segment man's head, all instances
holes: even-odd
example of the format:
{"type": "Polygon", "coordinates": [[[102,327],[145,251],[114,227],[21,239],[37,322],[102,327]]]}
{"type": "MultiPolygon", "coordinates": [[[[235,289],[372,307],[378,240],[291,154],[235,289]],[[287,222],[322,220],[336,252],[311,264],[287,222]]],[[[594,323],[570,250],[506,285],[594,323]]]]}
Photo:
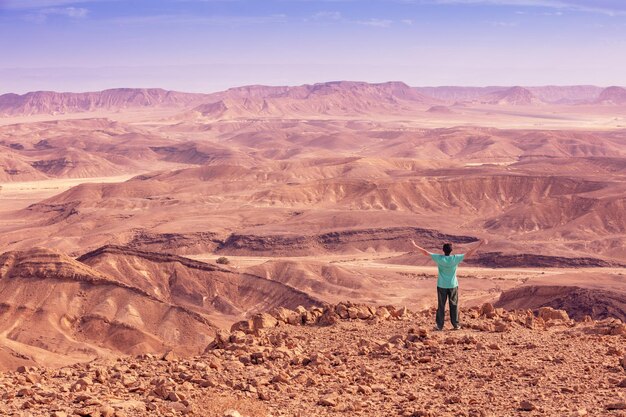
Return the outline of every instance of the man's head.
{"type": "Polygon", "coordinates": [[[446,243],[444,244],[443,245],[443,251],[446,256],[450,255],[450,254],[452,251],[452,244],[450,243],[446,243]]]}

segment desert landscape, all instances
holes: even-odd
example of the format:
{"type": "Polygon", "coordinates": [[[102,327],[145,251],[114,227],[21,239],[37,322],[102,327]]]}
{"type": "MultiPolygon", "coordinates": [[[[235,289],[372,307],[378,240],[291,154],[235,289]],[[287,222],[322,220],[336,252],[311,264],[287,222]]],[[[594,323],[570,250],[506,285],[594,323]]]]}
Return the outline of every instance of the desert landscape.
{"type": "Polygon", "coordinates": [[[252,85],[206,94],[135,88],[76,93],[43,91],[0,95],[0,378],[1,414],[18,416],[142,416],[146,415],[255,416],[394,415],[403,416],[624,416],[626,408],[626,88],[586,86],[414,87],[401,82],[374,83],[343,81],[279,87],[252,85]],[[414,250],[411,240],[435,253],[448,241],[461,254],[483,238],[490,242],[459,268],[462,331],[433,332],[437,272],[435,264],[414,250]]]}

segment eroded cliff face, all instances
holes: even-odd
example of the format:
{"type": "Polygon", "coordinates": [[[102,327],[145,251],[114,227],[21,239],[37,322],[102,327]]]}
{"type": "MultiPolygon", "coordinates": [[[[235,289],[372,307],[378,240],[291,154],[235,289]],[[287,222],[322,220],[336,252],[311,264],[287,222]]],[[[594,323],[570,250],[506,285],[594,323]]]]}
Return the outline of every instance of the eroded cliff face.
{"type": "Polygon", "coordinates": [[[352,229],[313,235],[284,234],[259,235],[232,234],[218,246],[217,252],[226,254],[239,255],[267,255],[298,256],[316,254],[345,253],[370,250],[383,251],[411,251],[410,238],[427,245],[438,245],[443,241],[457,243],[468,243],[477,241],[475,237],[450,235],[427,229],[408,227],[393,227],[391,228],[352,229]]]}

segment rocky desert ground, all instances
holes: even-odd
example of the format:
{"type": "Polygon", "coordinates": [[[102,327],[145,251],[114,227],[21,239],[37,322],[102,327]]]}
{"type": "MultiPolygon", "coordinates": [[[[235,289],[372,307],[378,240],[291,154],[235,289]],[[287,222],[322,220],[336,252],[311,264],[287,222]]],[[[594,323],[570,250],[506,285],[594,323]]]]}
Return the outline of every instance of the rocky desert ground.
{"type": "Polygon", "coordinates": [[[211,94],[182,93],[157,89],[118,89],[87,93],[38,92],[0,95],[0,397],[0,413],[29,416],[100,415],[305,416],[322,415],[481,416],[625,416],[626,318],[626,89],[619,87],[410,87],[403,83],[330,82],[292,87],[248,86],[211,94]],[[459,254],[483,238],[490,242],[459,269],[463,330],[433,332],[436,269],[410,245],[411,238],[433,252],[449,241],[459,254]]]}

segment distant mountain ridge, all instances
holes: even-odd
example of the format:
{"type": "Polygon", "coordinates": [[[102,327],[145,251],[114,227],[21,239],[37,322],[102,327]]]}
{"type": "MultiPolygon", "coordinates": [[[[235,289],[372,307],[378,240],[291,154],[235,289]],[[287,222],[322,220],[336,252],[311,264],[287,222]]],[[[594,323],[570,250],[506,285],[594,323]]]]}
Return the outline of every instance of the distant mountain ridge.
{"type": "Polygon", "coordinates": [[[219,100],[198,106],[192,110],[197,116],[212,118],[226,118],[253,117],[259,115],[273,117],[326,115],[339,116],[357,114],[393,114],[414,111],[416,105],[426,105],[437,104],[438,100],[429,97],[416,91],[404,83],[392,82],[373,84],[362,82],[339,81],[292,87],[274,87],[254,86],[231,89],[221,93],[212,94],[211,98],[219,100]]]}
{"type": "MultiPolygon", "coordinates": [[[[573,86],[528,86],[522,87],[530,92],[538,99],[546,103],[563,104],[575,104],[595,101],[600,95],[604,88],[590,85],[575,85],[573,86]]],[[[498,92],[501,92],[511,88],[506,86],[469,87],[459,86],[441,86],[439,87],[414,87],[415,90],[429,96],[451,103],[478,100],[482,97],[498,92]]]]}
{"type": "Polygon", "coordinates": [[[22,115],[70,113],[91,111],[101,109],[113,109],[167,106],[186,106],[199,101],[206,96],[205,94],[185,93],[155,88],[146,89],[140,88],[116,88],[97,92],[71,93],[47,91],[41,91],[31,92],[21,95],[11,93],[0,95],[0,115],[22,115]]]}
{"type": "Polygon", "coordinates": [[[479,87],[411,87],[400,81],[373,83],[350,81],[334,81],[298,86],[273,86],[253,85],[238,87],[215,93],[192,93],[173,91],[157,88],[119,88],[93,92],[74,93],[68,92],[38,91],[21,94],[7,93],[0,96],[0,116],[25,116],[39,114],[67,114],[101,110],[140,109],[145,107],[191,109],[204,116],[220,117],[228,114],[241,117],[250,115],[315,114],[341,115],[351,112],[361,113],[399,111],[410,110],[416,105],[434,106],[459,102],[475,102],[495,104],[530,105],[541,103],[568,104],[598,104],[620,105],[626,103],[626,90],[621,87],[604,88],[589,85],[572,86],[514,87],[497,86],[479,87]]]}

